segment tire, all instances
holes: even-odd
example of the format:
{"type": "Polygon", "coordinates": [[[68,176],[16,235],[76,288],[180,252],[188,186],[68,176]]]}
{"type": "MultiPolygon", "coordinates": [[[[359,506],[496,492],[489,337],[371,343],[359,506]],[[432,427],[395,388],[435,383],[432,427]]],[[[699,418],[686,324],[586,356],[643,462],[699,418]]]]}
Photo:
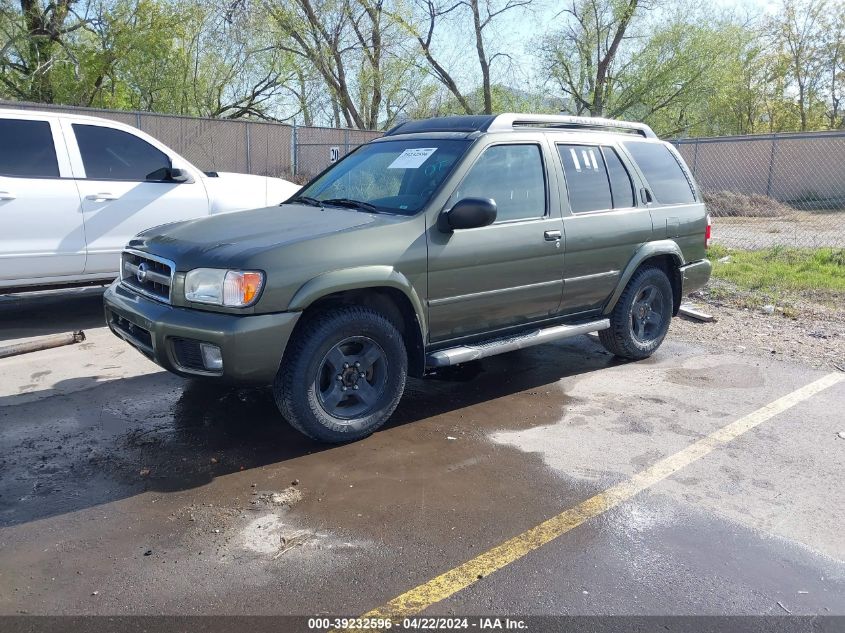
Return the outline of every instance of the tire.
{"type": "Polygon", "coordinates": [[[610,328],[599,332],[599,337],[602,344],[608,351],[619,357],[632,360],[640,360],[651,356],[661,344],[668,330],[672,316],[673,304],[673,294],[671,284],[665,272],[660,268],[653,266],[646,266],[637,270],[628,283],[610,315],[610,328]]]}
{"type": "Polygon", "coordinates": [[[295,429],[315,440],[328,443],[340,443],[358,440],[371,434],[386,422],[397,406],[404,390],[408,366],[407,353],[402,337],[394,324],[379,312],[364,307],[344,307],[318,314],[299,331],[289,343],[273,386],[276,403],[282,414],[295,429]]]}

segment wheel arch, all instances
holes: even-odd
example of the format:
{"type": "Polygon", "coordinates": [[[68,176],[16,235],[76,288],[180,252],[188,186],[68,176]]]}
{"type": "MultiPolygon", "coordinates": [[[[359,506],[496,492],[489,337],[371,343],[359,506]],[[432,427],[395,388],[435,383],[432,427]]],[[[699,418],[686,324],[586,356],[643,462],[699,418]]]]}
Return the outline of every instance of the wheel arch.
{"type": "MultiPolygon", "coordinates": [[[[427,332],[427,324],[422,304],[415,289],[403,274],[388,266],[368,266],[334,271],[319,276],[304,284],[294,295],[289,306],[290,311],[302,311],[304,317],[311,313],[345,305],[355,305],[369,307],[379,311],[391,320],[403,336],[408,355],[409,375],[419,377],[425,372],[425,343],[427,332]]],[[[300,317],[298,325],[308,320],[300,317]]]]}
{"type": "Polygon", "coordinates": [[[645,265],[656,265],[663,269],[670,281],[673,293],[673,316],[678,314],[682,296],[682,276],[680,268],[685,262],[682,251],[673,240],[662,240],[643,244],[637,251],[626,266],[613,292],[604,307],[603,314],[610,314],[618,301],[630,279],[638,269],[645,265]]]}

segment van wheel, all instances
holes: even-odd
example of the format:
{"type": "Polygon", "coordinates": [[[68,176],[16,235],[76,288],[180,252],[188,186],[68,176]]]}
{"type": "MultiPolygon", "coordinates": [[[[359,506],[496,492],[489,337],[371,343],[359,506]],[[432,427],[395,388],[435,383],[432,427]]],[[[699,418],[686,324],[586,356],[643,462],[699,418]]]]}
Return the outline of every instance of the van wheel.
{"type": "Polygon", "coordinates": [[[330,443],[348,442],[366,437],[384,424],[395,409],[403,393],[407,372],[407,354],[402,337],[392,322],[376,311],[360,307],[343,307],[320,314],[307,323],[290,342],[273,385],[274,397],[281,412],[293,427],[315,440],[330,443]]]}
{"type": "Polygon", "coordinates": [[[651,356],[661,344],[668,330],[672,316],[673,296],[670,280],[662,269],[652,266],[648,266],[639,269],[629,281],[610,316],[610,328],[599,332],[600,341],[607,350],[617,356],[633,360],[639,360],[651,356]]]}

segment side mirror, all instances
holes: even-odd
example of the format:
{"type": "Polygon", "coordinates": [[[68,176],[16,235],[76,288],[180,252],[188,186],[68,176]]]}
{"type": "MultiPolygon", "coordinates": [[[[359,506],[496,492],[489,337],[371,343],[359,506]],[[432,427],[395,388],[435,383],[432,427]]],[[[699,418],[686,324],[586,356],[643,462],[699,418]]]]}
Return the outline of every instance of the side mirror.
{"type": "Polygon", "coordinates": [[[184,170],[177,168],[171,168],[167,171],[169,171],[167,180],[176,183],[185,183],[191,181],[189,173],[184,170]]]}
{"type": "Polygon", "coordinates": [[[492,224],[497,218],[497,206],[494,200],[489,198],[466,198],[459,201],[449,210],[442,213],[438,220],[438,228],[444,232],[451,232],[455,230],[483,227],[492,224]]]}
{"type": "Polygon", "coordinates": [[[177,183],[186,183],[193,182],[189,172],[180,168],[162,167],[147,175],[145,180],[158,182],[177,183]]]}

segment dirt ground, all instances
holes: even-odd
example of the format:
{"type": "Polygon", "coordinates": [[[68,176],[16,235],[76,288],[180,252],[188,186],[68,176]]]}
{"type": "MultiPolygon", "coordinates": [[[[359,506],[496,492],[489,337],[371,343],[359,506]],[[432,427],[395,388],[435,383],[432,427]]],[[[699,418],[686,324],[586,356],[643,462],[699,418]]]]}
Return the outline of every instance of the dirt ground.
{"type": "Polygon", "coordinates": [[[680,318],[673,321],[669,335],[699,344],[714,345],[736,353],[770,356],[774,358],[799,362],[815,368],[845,369],[845,301],[838,304],[827,296],[823,302],[792,297],[787,305],[769,304],[766,298],[756,294],[741,291],[728,282],[712,279],[708,288],[691,296],[688,302],[715,317],[716,322],[704,323],[692,319],[680,318]]]}
{"type": "Polygon", "coordinates": [[[752,250],[777,246],[808,248],[828,247],[845,248],[845,210],[833,211],[806,211],[796,210],[786,216],[770,218],[766,217],[723,217],[713,218],[713,242],[729,248],[748,249],[752,250]]]}

